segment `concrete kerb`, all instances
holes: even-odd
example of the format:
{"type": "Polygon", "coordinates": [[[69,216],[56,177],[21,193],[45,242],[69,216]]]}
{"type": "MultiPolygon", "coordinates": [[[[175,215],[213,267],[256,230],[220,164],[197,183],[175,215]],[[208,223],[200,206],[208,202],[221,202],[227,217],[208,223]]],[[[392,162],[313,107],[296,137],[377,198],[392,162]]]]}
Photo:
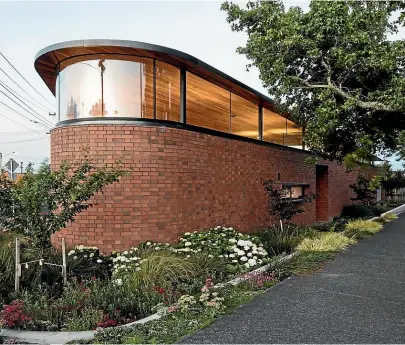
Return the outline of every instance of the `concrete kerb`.
{"type": "Polygon", "coordinates": [[[374,217],[368,220],[371,221],[375,221],[379,219],[385,215],[390,213],[394,213],[394,214],[398,215],[404,212],[405,212],[405,204],[404,204],[395,208],[383,213],[378,217],[374,217]]]}
{"type": "MultiPolygon", "coordinates": [[[[94,338],[95,332],[94,330],[90,331],[81,331],[71,332],[57,331],[53,332],[47,331],[30,331],[22,330],[0,329],[0,336],[22,342],[45,344],[64,344],[70,341],[83,339],[84,340],[90,340],[94,338]]],[[[244,276],[236,278],[230,281],[220,284],[215,285],[215,287],[222,287],[227,285],[231,285],[235,286],[239,284],[253,276],[257,275],[271,268],[279,263],[287,261],[294,257],[297,253],[291,253],[293,254],[283,256],[270,263],[251,271],[244,276]]],[[[143,324],[153,320],[157,320],[161,318],[160,314],[156,313],[142,319],[123,325],[116,327],[129,327],[138,324],[143,324]]]]}

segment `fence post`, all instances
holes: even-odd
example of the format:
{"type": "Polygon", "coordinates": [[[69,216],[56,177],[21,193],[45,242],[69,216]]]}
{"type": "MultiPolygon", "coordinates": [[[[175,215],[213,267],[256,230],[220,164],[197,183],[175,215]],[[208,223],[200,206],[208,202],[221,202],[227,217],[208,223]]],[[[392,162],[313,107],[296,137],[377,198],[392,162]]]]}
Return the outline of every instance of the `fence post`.
{"type": "Polygon", "coordinates": [[[20,283],[21,270],[20,259],[20,242],[19,238],[16,238],[15,245],[15,291],[19,291],[20,283]]]}
{"type": "Polygon", "coordinates": [[[67,275],[66,258],[66,251],[65,240],[66,239],[62,238],[62,266],[63,284],[66,285],[67,285],[67,275]]]}

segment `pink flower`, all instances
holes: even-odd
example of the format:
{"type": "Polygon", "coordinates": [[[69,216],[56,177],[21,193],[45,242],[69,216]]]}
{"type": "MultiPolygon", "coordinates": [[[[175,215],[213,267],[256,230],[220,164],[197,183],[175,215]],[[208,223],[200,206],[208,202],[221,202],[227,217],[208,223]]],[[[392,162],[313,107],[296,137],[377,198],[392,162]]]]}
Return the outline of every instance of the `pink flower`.
{"type": "Polygon", "coordinates": [[[168,313],[171,313],[177,310],[178,309],[177,305],[174,305],[170,306],[167,310],[168,313]]]}

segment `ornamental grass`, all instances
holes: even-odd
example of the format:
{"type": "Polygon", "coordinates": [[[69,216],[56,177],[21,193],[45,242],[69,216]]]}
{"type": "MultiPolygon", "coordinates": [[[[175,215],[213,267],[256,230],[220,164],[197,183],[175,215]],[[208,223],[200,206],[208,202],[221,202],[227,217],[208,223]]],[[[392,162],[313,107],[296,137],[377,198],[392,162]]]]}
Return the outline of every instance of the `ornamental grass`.
{"type": "Polygon", "coordinates": [[[340,251],[344,249],[350,245],[355,243],[356,241],[352,238],[347,237],[341,233],[331,232],[327,232],[325,233],[317,233],[314,237],[310,238],[306,238],[299,244],[297,248],[299,251],[322,252],[335,252],[340,251]]]}
{"type": "Polygon", "coordinates": [[[359,220],[352,221],[346,224],[345,228],[344,233],[347,237],[358,239],[366,237],[374,234],[380,231],[383,227],[384,226],[380,223],[375,221],[371,221],[363,220],[359,219],[359,220]]]}

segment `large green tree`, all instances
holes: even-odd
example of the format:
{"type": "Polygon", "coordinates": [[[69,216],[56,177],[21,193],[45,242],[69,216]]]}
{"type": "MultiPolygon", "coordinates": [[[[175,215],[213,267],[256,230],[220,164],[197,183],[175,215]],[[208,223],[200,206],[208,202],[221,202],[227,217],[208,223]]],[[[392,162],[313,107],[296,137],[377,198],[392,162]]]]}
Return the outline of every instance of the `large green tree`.
{"type": "Polygon", "coordinates": [[[313,151],[331,159],[341,160],[353,154],[365,158],[370,154],[397,150],[400,133],[405,129],[405,42],[401,39],[392,39],[403,24],[403,1],[311,1],[307,12],[298,7],[286,8],[280,0],[249,2],[245,8],[231,2],[222,3],[222,9],[226,11],[233,30],[246,32],[248,37],[246,46],[238,48],[238,52],[247,56],[251,63],[248,67],[257,66],[261,79],[280,111],[288,111],[295,120],[305,126],[306,142],[313,151]]]}

